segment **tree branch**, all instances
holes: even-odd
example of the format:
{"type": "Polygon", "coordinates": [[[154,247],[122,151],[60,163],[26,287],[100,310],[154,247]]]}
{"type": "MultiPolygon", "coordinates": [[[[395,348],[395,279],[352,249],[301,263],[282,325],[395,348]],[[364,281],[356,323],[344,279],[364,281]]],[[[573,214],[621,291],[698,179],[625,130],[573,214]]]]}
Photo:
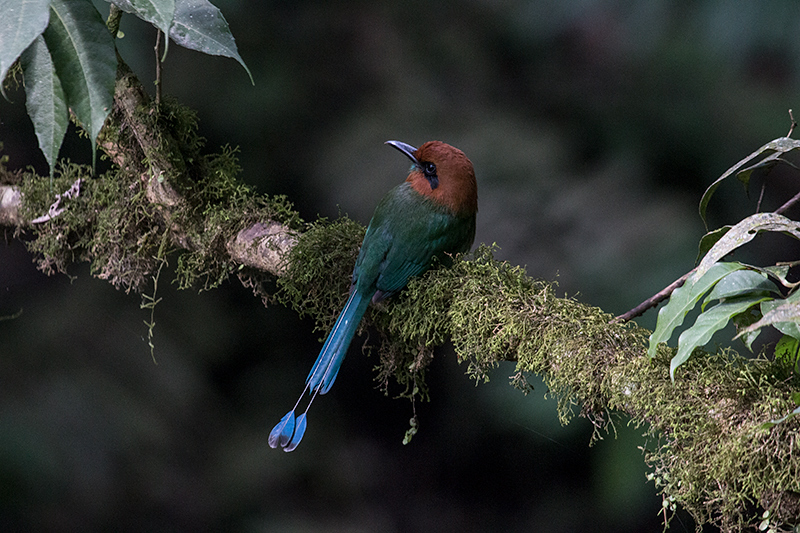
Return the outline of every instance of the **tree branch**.
{"type": "MultiPolygon", "coordinates": [[[[749,361],[731,352],[696,355],[678,370],[676,383],[669,378],[669,361],[674,351],[662,345],[655,360],[644,356],[649,332],[632,324],[610,323],[608,313],[568,298],[558,298],[550,284],[530,279],[523,269],[495,260],[487,248],[482,246],[471,261],[457,261],[453,268],[432,270],[393,300],[390,314],[380,307],[369,314],[384,339],[381,352],[383,372],[416,384],[433,347],[451,339],[460,360],[468,362],[470,374],[480,379],[500,361],[516,361],[515,383],[524,382],[525,373],[542,373],[549,390],[558,396],[561,419],[568,419],[574,405],[600,429],[609,427],[612,409],[626,414],[635,424],[648,424],[651,446],[645,458],[654,470],[657,488],[692,512],[698,520],[732,528],[749,522],[754,502],[788,524],[800,521],[800,505],[795,474],[800,468],[794,445],[800,415],[762,431],[763,424],[790,413],[796,407],[791,395],[797,383],[781,362],[749,361]]],[[[30,225],[42,212],[26,215],[26,189],[16,174],[0,173],[0,222],[4,226],[35,228],[57,226],[64,217],[75,216],[73,225],[97,223],[105,211],[120,210],[119,224],[130,224],[130,242],[156,242],[146,250],[153,255],[165,235],[174,246],[195,254],[204,254],[225,265],[243,265],[281,277],[286,303],[325,322],[347,292],[347,277],[359,239],[359,229],[347,224],[311,225],[301,234],[274,205],[259,209],[266,202],[237,184],[213,182],[220,165],[231,164],[222,156],[216,160],[202,159],[178,117],[172,128],[125,65],[119,69],[113,110],[97,142],[118,168],[118,175],[88,180],[86,195],[65,202],[65,211],[39,226],[30,225]],[[70,213],[86,201],[80,216],[70,213]],[[137,204],[131,211],[124,211],[135,197],[137,204]]],[[[103,244],[95,239],[86,254],[91,261],[103,244]]],[[[68,223],[53,240],[63,243],[67,231],[78,231],[68,223]]],[[[107,269],[124,268],[100,264],[97,275],[111,277],[107,269]]],[[[35,204],[45,212],[54,198],[35,204]]]]}
{"type": "MultiPolygon", "coordinates": [[[[200,250],[200,242],[181,223],[179,214],[187,209],[188,199],[173,185],[184,177],[188,170],[180,143],[169,130],[163,127],[153,118],[157,111],[140,82],[124,63],[120,60],[112,112],[98,139],[98,145],[118,167],[128,174],[137,176],[143,187],[147,199],[169,229],[172,243],[178,248],[191,251],[200,250]]],[[[297,241],[298,232],[276,220],[257,220],[248,224],[228,239],[223,248],[229,254],[228,261],[255,268],[274,275],[280,275],[285,268],[285,258],[297,241]]],[[[22,216],[23,192],[18,184],[0,185],[0,225],[23,227],[30,226],[33,221],[22,216]]]]}
{"type": "Polygon", "coordinates": [[[19,214],[21,203],[21,194],[18,187],[11,185],[0,185],[0,226],[21,226],[26,225],[19,214]]]}
{"type": "Polygon", "coordinates": [[[612,323],[623,323],[642,315],[649,309],[656,306],[671,295],[674,290],[682,286],[695,269],[693,269],[688,272],[660,291],[625,313],[614,318],[612,323]]]}

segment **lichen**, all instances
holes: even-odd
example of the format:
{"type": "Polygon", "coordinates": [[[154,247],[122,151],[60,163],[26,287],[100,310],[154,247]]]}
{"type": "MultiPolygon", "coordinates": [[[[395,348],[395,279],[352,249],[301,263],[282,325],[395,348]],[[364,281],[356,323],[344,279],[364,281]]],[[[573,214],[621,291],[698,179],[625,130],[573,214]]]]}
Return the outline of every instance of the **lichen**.
{"type": "Polygon", "coordinates": [[[45,214],[56,199],[52,191],[62,193],[70,188],[77,180],[81,180],[79,195],[74,198],[62,198],[61,206],[67,208],[51,219],[34,225],[28,231],[35,237],[27,242],[28,248],[37,255],[37,267],[48,275],[56,272],[67,273],[70,263],[90,261],[92,274],[110,281],[115,287],[128,291],[140,291],[155,266],[155,252],[158,248],[164,228],[155,215],[153,207],[144,198],[138,183],[125,182],[118,171],[110,171],[93,179],[91,167],[62,161],[55,170],[52,187],[48,179],[26,172],[20,185],[23,196],[22,212],[25,219],[32,220],[45,214]]]}

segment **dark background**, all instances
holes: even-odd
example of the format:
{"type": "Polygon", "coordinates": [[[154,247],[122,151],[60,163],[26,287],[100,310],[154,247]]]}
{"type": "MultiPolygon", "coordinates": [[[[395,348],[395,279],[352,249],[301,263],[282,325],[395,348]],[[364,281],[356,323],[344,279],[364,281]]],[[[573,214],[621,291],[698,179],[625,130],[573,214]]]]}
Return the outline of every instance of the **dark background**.
{"type": "MultiPolygon", "coordinates": [[[[226,144],[239,146],[244,181],[268,194],[288,194],[305,219],[344,213],[366,224],[379,197],[406,176],[407,160],[382,142],[393,138],[416,145],[439,138],[466,151],[478,175],[480,206],[476,242],[498,243],[497,257],[526,266],[531,276],[558,280],[561,292],[619,315],[691,269],[703,228],[696,206],[704,188],[732,164],[790,128],[787,110],[797,104],[799,19],[796,2],[616,1],[321,2],[317,1],[248,2],[218,0],[257,85],[235,61],[169,46],[163,89],[197,111],[209,151],[226,144]]],[[[74,265],[68,276],[47,277],[36,270],[23,244],[6,229],[0,249],[0,317],[23,311],[16,320],[0,321],[0,528],[9,529],[305,531],[565,531],[610,532],[661,531],[661,499],[645,478],[642,431],[616,418],[616,432],[590,448],[591,424],[579,417],[563,428],[541,383],[527,398],[507,385],[514,365],[499,365],[489,384],[474,386],[448,349],[439,350],[428,375],[432,402],[416,405],[422,428],[408,446],[400,444],[412,413],[409,402],[383,396],[374,384],[373,361],[361,355],[357,339],[332,391],[316,401],[303,444],[290,455],[267,447],[268,431],[293,404],[321,343],[311,323],[278,306],[266,308],[234,279],[213,292],[177,291],[162,274],[155,317],[156,366],[150,357],[140,300],[88,275],[88,265],[74,265]]],[[[0,139],[13,169],[31,165],[46,173],[19,91],[0,103],[0,139]]],[[[118,49],[149,88],[154,77],[154,29],[125,15],[118,49]]],[[[734,222],[753,210],[753,203],[733,184],[722,188],[712,204],[712,226],[734,222]]],[[[86,141],[72,134],[61,154],[87,163],[92,158],[86,141]]],[[[780,205],[782,181],[776,178],[766,208],[780,205]]],[[[692,519],[680,513],[671,530],[694,531],[692,519]]],[[[654,311],[639,321],[652,328],[654,311]]],[[[105,17],[108,4],[96,2],[105,17]]]]}

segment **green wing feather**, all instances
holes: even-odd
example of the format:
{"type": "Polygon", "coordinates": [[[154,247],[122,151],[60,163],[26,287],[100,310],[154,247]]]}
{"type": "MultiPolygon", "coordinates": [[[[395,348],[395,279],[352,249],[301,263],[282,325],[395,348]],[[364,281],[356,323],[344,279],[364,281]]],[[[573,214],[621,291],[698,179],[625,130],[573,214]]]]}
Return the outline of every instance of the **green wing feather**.
{"type": "Polygon", "coordinates": [[[388,193],[377,207],[369,226],[353,273],[353,283],[356,289],[368,294],[370,290],[377,291],[377,300],[386,297],[404,288],[410,278],[421,274],[431,266],[434,257],[446,262],[447,255],[467,251],[473,242],[475,230],[475,216],[457,217],[446,208],[413,190],[408,183],[403,183],[388,193]]]}

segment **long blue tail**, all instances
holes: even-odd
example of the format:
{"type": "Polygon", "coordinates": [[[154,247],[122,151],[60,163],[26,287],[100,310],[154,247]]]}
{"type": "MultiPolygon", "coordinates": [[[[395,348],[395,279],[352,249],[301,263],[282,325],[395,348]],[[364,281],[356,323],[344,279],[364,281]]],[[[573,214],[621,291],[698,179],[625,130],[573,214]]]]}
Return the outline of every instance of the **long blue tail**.
{"type": "Polygon", "coordinates": [[[366,295],[354,290],[346,303],[313,366],[306,380],[306,387],[292,410],[286,414],[272,430],[269,437],[269,445],[275,449],[279,444],[287,452],[294,450],[302,438],[306,428],[306,416],[310,406],[317,394],[324,394],[328,392],[335,380],[342,363],[360,322],[373,295],[366,295]],[[306,390],[310,390],[311,400],[303,413],[295,419],[295,412],[306,390]]]}
{"type": "Polygon", "coordinates": [[[369,304],[372,295],[365,296],[355,290],[351,294],[345,306],[339,316],[306,380],[307,384],[312,391],[319,390],[319,394],[326,394],[335,380],[345,355],[360,322],[369,304]]]}

